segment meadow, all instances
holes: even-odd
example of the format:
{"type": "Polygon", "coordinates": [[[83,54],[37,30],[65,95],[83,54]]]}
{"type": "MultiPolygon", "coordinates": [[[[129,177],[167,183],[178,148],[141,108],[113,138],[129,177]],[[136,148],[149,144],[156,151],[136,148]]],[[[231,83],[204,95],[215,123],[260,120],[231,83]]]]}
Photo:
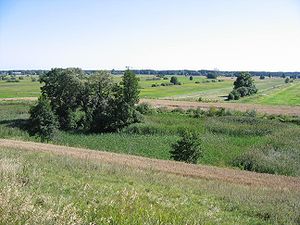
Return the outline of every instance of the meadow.
{"type": "MultiPolygon", "coordinates": [[[[192,80],[184,76],[178,76],[179,80],[183,85],[161,86],[162,83],[169,83],[170,76],[166,76],[168,80],[160,79],[162,80],[155,80],[156,76],[138,76],[140,80],[139,82],[141,94],[140,95],[141,98],[158,99],[170,99],[177,100],[198,101],[200,97],[202,102],[223,102],[227,97],[228,93],[232,90],[234,78],[219,77],[218,80],[211,80],[204,77],[194,76],[192,80]],[[158,86],[156,87],[152,87],[153,84],[158,86]]],[[[233,102],[242,103],[253,103],[275,105],[289,105],[293,106],[300,105],[299,88],[300,90],[300,82],[296,81],[290,84],[285,84],[283,78],[274,78],[262,80],[255,78],[255,83],[259,90],[258,94],[254,96],[244,98],[233,102]]],[[[32,82],[30,77],[26,77],[25,79],[18,82],[12,82],[0,81],[0,98],[32,97],[38,97],[40,93],[39,89],[41,84],[38,82],[32,82]]],[[[120,82],[121,76],[116,75],[113,79],[117,82],[120,82]]]]}
{"type": "Polygon", "coordinates": [[[300,106],[300,83],[299,81],[297,82],[291,83],[280,87],[274,90],[271,89],[271,90],[260,93],[260,92],[255,96],[248,97],[239,101],[239,102],[263,104],[276,105],[289,105],[300,106]]]}
{"type": "MultiPolygon", "coordinates": [[[[211,115],[199,115],[191,111],[187,112],[179,110],[175,110],[175,112],[170,112],[160,109],[161,112],[145,115],[145,123],[133,124],[117,133],[94,134],[81,132],[70,132],[58,131],[54,138],[51,142],[55,144],[71,146],[136,155],[160,159],[169,159],[171,145],[179,139],[180,132],[187,130],[197,132],[201,138],[202,142],[203,156],[198,163],[225,167],[234,167],[253,171],[294,176],[300,176],[300,156],[299,151],[300,141],[298,137],[300,136],[300,129],[299,125],[289,122],[285,122],[285,117],[276,117],[272,120],[268,118],[253,116],[249,111],[249,116],[236,114],[229,112],[219,117],[215,113],[211,115]]],[[[36,141],[40,141],[40,139],[29,135],[25,129],[29,108],[32,102],[0,102],[0,138],[9,138],[36,141]]]]}
{"type": "Polygon", "coordinates": [[[196,179],[147,170],[142,170],[111,164],[102,163],[64,156],[56,156],[52,154],[18,150],[11,148],[0,148],[0,224],[129,224],[279,224],[299,224],[300,196],[298,190],[284,190],[262,187],[255,187],[226,183],[219,181],[196,179]]]}

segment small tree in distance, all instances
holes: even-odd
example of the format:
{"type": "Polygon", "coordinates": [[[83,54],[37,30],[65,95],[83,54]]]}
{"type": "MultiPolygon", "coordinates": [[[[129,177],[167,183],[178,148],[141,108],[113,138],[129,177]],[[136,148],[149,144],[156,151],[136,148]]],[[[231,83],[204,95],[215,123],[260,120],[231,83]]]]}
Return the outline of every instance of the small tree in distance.
{"type": "Polygon", "coordinates": [[[30,109],[30,119],[29,117],[30,131],[31,135],[35,135],[36,134],[40,136],[42,141],[48,141],[52,139],[54,135],[55,130],[58,128],[58,121],[51,108],[49,100],[44,96],[41,96],[39,99],[37,104],[30,109]]]}
{"type": "Polygon", "coordinates": [[[241,97],[252,95],[258,92],[250,73],[246,72],[241,72],[234,83],[234,86],[233,91],[230,92],[228,96],[228,100],[237,100],[241,97]]]}
{"type": "Polygon", "coordinates": [[[177,77],[173,76],[172,76],[170,80],[170,83],[174,83],[172,84],[177,85],[179,82],[177,77]]]}
{"type": "Polygon", "coordinates": [[[183,161],[183,162],[196,164],[198,160],[202,155],[201,146],[201,141],[197,133],[193,133],[186,131],[181,134],[181,138],[179,141],[172,145],[172,149],[170,152],[172,160],[173,159],[177,161],[183,161]]]}

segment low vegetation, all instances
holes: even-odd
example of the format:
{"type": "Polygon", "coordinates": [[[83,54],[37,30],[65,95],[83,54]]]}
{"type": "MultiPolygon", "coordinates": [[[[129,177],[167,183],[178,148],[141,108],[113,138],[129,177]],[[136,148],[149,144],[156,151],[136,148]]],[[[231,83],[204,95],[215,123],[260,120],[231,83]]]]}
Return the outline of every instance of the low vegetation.
{"type": "Polygon", "coordinates": [[[111,164],[102,163],[62,156],[55,156],[50,154],[16,150],[9,148],[5,149],[0,148],[0,224],[113,224],[249,224],[298,224],[300,217],[299,213],[300,207],[299,190],[284,190],[261,187],[253,187],[208,180],[189,178],[146,170],[139,170],[111,164]]]}
{"type": "MultiPolygon", "coordinates": [[[[173,144],[180,140],[180,135],[183,131],[196,132],[201,139],[201,150],[202,154],[197,163],[226,167],[235,167],[253,171],[296,176],[300,176],[299,140],[300,132],[300,119],[296,117],[278,116],[258,115],[255,111],[249,111],[244,113],[212,108],[208,111],[203,111],[199,109],[186,111],[178,108],[172,112],[164,108],[154,109],[145,104],[136,108],[144,114],[144,123],[138,123],[132,124],[116,133],[95,134],[81,131],[68,132],[64,131],[57,131],[51,143],[78,147],[137,155],[161,159],[170,159],[173,144]]],[[[38,137],[29,135],[26,129],[29,116],[28,111],[33,102],[0,102],[0,138],[14,138],[23,140],[40,141],[38,137]]]]}
{"type": "Polygon", "coordinates": [[[183,161],[187,163],[192,163],[196,164],[199,160],[202,154],[201,149],[201,141],[197,133],[193,133],[185,131],[181,135],[181,139],[177,142],[172,145],[172,149],[170,152],[172,160],[173,159],[177,161],[183,161]]]}

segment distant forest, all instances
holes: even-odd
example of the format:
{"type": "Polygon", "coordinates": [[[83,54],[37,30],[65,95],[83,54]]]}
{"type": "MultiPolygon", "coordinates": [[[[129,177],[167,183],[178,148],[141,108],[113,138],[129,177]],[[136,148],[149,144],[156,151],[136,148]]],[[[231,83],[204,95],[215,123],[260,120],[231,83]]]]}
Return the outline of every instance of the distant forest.
{"type": "MultiPolygon", "coordinates": [[[[218,76],[235,77],[239,75],[241,71],[228,71],[206,70],[152,70],[146,69],[140,70],[132,69],[132,70],[135,74],[146,75],[156,75],[160,76],[169,75],[175,75],[198,76],[206,76],[209,74],[215,74],[218,76]]],[[[300,78],[300,72],[277,72],[257,71],[249,71],[252,77],[253,76],[276,77],[283,77],[300,78]]],[[[1,70],[0,75],[41,75],[46,73],[50,70],[1,70]]],[[[110,71],[114,75],[123,74],[125,70],[114,70],[114,69],[110,71]]],[[[84,70],[85,73],[89,75],[96,71],[97,70],[84,70]]]]}

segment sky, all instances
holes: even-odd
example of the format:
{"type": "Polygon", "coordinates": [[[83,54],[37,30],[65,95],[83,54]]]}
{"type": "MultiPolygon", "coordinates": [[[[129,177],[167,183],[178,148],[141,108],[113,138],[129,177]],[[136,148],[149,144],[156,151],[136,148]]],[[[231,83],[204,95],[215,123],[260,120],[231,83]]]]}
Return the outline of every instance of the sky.
{"type": "Polygon", "coordinates": [[[0,70],[17,69],[48,69],[56,67],[79,67],[85,69],[123,69],[127,66],[137,69],[206,69],[260,71],[300,71],[300,0],[171,0],[0,0],[0,70]]]}

